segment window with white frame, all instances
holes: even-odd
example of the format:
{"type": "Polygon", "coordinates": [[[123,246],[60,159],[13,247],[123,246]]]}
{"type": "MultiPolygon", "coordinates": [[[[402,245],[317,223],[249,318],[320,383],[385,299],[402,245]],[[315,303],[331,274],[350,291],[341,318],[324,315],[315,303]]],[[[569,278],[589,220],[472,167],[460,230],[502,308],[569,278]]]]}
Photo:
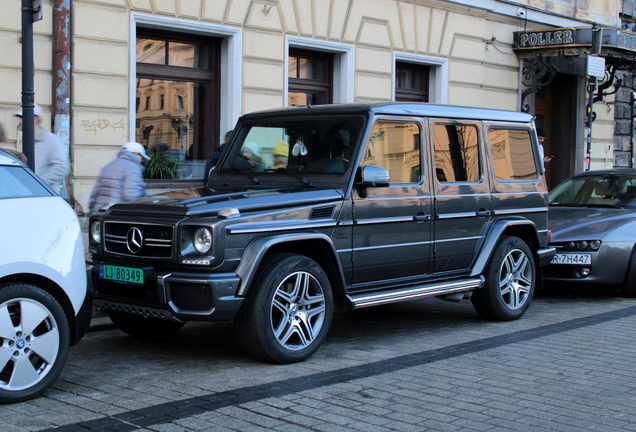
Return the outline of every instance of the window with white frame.
{"type": "Polygon", "coordinates": [[[136,108],[135,139],[147,148],[152,159],[146,163],[145,176],[149,179],[191,180],[204,178],[206,161],[218,144],[218,114],[215,107],[219,106],[219,39],[210,37],[199,37],[153,30],[137,29],[136,50],[136,99],[144,102],[136,108]]]}

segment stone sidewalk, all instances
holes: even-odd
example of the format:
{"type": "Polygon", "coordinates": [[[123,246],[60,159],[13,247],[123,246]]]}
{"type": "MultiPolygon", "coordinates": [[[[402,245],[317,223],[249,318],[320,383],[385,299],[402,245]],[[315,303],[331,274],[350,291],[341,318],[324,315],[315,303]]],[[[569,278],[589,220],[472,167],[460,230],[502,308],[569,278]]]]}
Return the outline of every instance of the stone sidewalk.
{"type": "Polygon", "coordinates": [[[318,431],[522,430],[636,430],[636,344],[633,334],[636,329],[636,301],[590,291],[571,291],[559,293],[540,293],[522,320],[502,323],[481,320],[467,301],[458,304],[426,299],[335,314],[330,335],[317,354],[304,363],[289,365],[264,364],[246,357],[236,341],[232,323],[188,324],[174,336],[154,341],[138,341],[111,327],[107,318],[98,318],[88,336],[70,352],[68,363],[57,383],[40,398],[19,404],[0,406],[0,431],[48,430],[65,431],[105,430],[318,431]]]}

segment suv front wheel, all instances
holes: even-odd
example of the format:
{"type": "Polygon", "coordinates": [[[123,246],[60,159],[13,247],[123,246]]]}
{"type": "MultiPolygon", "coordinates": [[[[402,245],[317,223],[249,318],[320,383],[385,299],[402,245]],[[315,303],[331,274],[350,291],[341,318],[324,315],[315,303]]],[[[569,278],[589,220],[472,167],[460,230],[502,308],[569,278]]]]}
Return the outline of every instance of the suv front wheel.
{"type": "Polygon", "coordinates": [[[267,361],[284,364],[302,361],[311,356],[319,347],[326,337],[332,320],[333,304],[330,282],[323,269],[313,260],[303,255],[291,254],[276,254],[266,260],[235,320],[235,324],[240,342],[244,349],[254,356],[267,361]]]}
{"type": "Polygon", "coordinates": [[[529,247],[522,239],[512,236],[504,236],[495,249],[484,274],[486,280],[483,288],[475,291],[470,299],[476,311],[484,318],[496,320],[507,321],[520,318],[525,312],[529,306],[534,292],[536,277],[534,260],[529,247]]]}

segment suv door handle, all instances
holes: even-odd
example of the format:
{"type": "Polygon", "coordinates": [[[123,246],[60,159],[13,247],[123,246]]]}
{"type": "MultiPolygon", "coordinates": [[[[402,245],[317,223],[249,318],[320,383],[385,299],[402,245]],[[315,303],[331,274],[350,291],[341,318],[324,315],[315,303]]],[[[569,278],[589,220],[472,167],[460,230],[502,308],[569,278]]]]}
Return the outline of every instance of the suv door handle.
{"type": "Polygon", "coordinates": [[[476,212],[476,214],[478,217],[482,217],[489,216],[492,214],[490,210],[488,210],[480,209],[480,210],[476,212]]]}
{"type": "Polygon", "coordinates": [[[427,214],[418,214],[413,217],[414,221],[419,222],[417,223],[421,222],[431,220],[431,215],[427,214]]]}

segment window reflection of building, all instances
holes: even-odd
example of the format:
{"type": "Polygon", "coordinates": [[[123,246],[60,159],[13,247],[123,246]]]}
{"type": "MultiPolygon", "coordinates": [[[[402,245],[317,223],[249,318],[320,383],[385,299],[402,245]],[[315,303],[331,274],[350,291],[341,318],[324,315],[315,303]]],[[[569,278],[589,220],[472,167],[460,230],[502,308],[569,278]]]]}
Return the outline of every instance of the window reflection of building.
{"type": "Polygon", "coordinates": [[[421,176],[420,161],[420,131],[418,125],[410,123],[380,123],[374,125],[371,141],[367,149],[364,165],[374,165],[388,169],[391,183],[403,183],[418,182],[421,176]]]}
{"type": "Polygon", "coordinates": [[[489,132],[490,144],[492,148],[496,177],[499,180],[528,179],[533,179],[537,177],[537,173],[529,131],[521,130],[491,129],[489,132]]]}
{"type": "Polygon", "coordinates": [[[437,177],[440,182],[454,182],[467,181],[474,182],[479,181],[480,177],[479,150],[478,146],[479,142],[477,128],[473,126],[444,124],[436,124],[433,128],[433,134],[436,172],[437,177]]]}
{"type": "Polygon", "coordinates": [[[210,39],[187,41],[181,35],[167,36],[164,32],[160,35],[150,32],[138,31],[137,48],[137,83],[136,140],[152,151],[164,151],[178,163],[175,174],[176,179],[203,179],[206,161],[219,144],[214,132],[218,126],[218,119],[215,114],[213,101],[218,100],[217,91],[212,84],[216,75],[216,70],[212,70],[211,65],[217,63],[215,55],[218,51],[214,41],[210,39]],[[143,105],[139,107],[139,101],[144,101],[143,105]]]}

